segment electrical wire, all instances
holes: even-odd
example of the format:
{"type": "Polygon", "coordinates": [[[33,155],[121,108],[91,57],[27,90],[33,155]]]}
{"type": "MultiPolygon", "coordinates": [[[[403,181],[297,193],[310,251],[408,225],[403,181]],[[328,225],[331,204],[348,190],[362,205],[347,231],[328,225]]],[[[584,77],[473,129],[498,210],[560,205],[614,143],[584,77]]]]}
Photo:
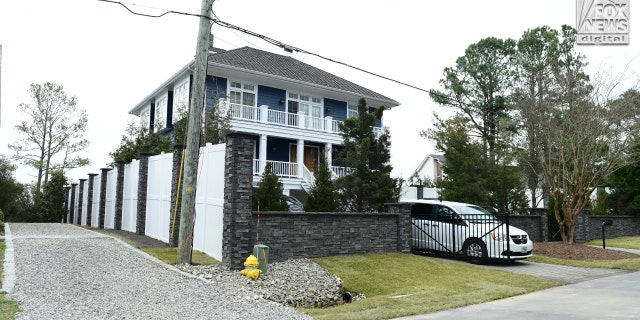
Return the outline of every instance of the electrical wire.
{"type": "Polygon", "coordinates": [[[234,30],[256,37],[273,45],[281,48],[290,53],[294,52],[294,51],[317,57],[321,59],[354,69],[367,74],[393,82],[424,92],[430,93],[431,91],[388,77],[351,65],[347,63],[335,60],[316,53],[312,52],[293,46],[288,45],[272,38],[261,34],[232,24],[218,19],[214,13],[214,18],[197,14],[169,10],[159,15],[153,15],[138,13],[132,10],[124,4],[122,2],[109,0],[97,0],[99,1],[117,4],[122,6],[133,14],[147,17],[158,18],[170,13],[199,17],[204,17],[210,20],[214,24],[230,29],[234,30]]]}

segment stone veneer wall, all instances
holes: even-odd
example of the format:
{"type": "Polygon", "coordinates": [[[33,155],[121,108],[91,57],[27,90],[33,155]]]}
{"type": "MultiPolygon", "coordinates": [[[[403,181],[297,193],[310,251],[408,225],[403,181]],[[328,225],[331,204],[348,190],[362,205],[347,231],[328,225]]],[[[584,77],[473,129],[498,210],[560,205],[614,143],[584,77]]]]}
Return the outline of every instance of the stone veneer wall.
{"type": "Polygon", "coordinates": [[[86,222],[87,226],[91,227],[92,221],[93,202],[94,194],[94,181],[95,177],[99,174],[89,174],[88,185],[87,213],[87,217],[86,222]]]}
{"type": "Polygon", "coordinates": [[[74,224],[75,208],[75,196],[77,187],[77,183],[72,183],[71,186],[71,197],[70,204],[69,208],[70,208],[69,222],[70,224],[74,224]]]}
{"type": "MultiPolygon", "coordinates": [[[[269,246],[269,260],[273,262],[284,261],[288,259],[311,258],[338,255],[393,252],[409,252],[410,228],[410,214],[408,210],[398,212],[384,213],[360,213],[270,212],[260,212],[260,218],[259,239],[261,244],[269,246]]],[[[255,212],[252,215],[252,228],[251,233],[255,236],[259,213],[255,212]]]]}
{"type": "Polygon", "coordinates": [[[125,165],[124,161],[118,161],[117,164],[116,189],[115,202],[115,206],[114,229],[117,230],[121,230],[122,222],[123,209],[124,195],[123,196],[124,188],[124,171],[125,165]]]}
{"type": "Polygon", "coordinates": [[[111,168],[101,168],[101,180],[100,191],[99,212],[98,216],[99,222],[99,229],[104,229],[106,212],[106,195],[107,179],[107,175],[111,168]]]}
{"type": "Polygon", "coordinates": [[[223,222],[222,265],[234,270],[244,268],[243,263],[252,251],[255,240],[255,230],[252,224],[252,192],[254,140],[253,136],[237,133],[233,133],[226,136],[226,147],[225,164],[223,222]]]}
{"type": "MultiPolygon", "coordinates": [[[[589,241],[598,239],[602,239],[602,220],[606,219],[608,220],[612,220],[613,224],[605,227],[605,239],[627,236],[636,236],[640,235],[640,217],[626,216],[607,216],[583,215],[586,217],[583,221],[584,228],[580,229],[581,233],[579,238],[576,234],[576,241],[581,240],[578,242],[589,241]]],[[[578,229],[576,229],[577,234],[578,229]]]]}
{"type": "Polygon", "coordinates": [[[79,189],[78,210],[78,215],[77,213],[78,221],[78,225],[82,225],[82,220],[83,214],[86,214],[86,212],[83,212],[84,200],[84,186],[87,179],[79,179],[80,184],[79,185],[79,189]]]}
{"type": "Polygon", "coordinates": [[[146,212],[148,175],[148,171],[149,157],[154,154],[148,153],[141,153],[140,156],[139,170],[138,183],[138,198],[137,205],[136,228],[136,234],[141,235],[145,235],[146,223],[146,212]]]}

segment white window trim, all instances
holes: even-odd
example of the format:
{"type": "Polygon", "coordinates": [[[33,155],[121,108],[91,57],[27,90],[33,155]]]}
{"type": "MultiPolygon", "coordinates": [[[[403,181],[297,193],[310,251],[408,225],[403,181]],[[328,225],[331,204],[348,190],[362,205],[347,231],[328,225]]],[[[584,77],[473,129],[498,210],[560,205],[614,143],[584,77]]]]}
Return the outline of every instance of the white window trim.
{"type": "Polygon", "coordinates": [[[140,119],[140,127],[144,129],[148,129],[149,127],[151,113],[150,110],[150,104],[141,110],[141,111],[139,115],[140,119]]]}
{"type": "Polygon", "coordinates": [[[189,100],[190,79],[187,77],[174,87],[174,91],[172,111],[172,124],[175,124],[180,118],[180,111],[184,110],[186,112],[188,109],[190,101],[189,100]]]}
{"type": "MultiPolygon", "coordinates": [[[[238,80],[233,79],[235,80],[228,79],[227,88],[227,96],[226,100],[231,103],[230,99],[231,91],[235,91],[243,93],[250,93],[254,94],[254,98],[253,105],[250,105],[250,107],[256,107],[257,105],[258,93],[258,85],[254,83],[246,81],[238,80]],[[238,88],[234,87],[231,86],[232,83],[237,83],[241,84],[242,88],[238,88]],[[247,85],[253,86],[253,90],[249,90],[244,88],[246,84],[247,85]]],[[[244,106],[248,106],[243,104],[242,104],[244,106]]]]}
{"type": "Polygon", "coordinates": [[[156,100],[155,105],[155,109],[154,126],[157,130],[161,130],[167,127],[167,118],[168,98],[168,94],[165,93],[156,100]]]}
{"type": "MultiPolygon", "coordinates": [[[[288,101],[297,101],[299,106],[302,103],[310,105],[311,107],[316,106],[319,108],[320,112],[319,118],[324,118],[324,99],[320,97],[308,94],[304,94],[299,92],[287,92],[287,95],[286,111],[289,112],[288,107],[288,101]],[[304,100],[299,97],[304,96],[309,98],[308,100],[304,100]],[[320,102],[314,102],[313,99],[318,99],[320,102]],[[297,97],[291,97],[291,95],[295,95],[297,97]]],[[[298,111],[299,113],[299,108],[298,111]]],[[[313,115],[308,115],[311,116],[313,115]]]]}
{"type": "Polygon", "coordinates": [[[356,104],[351,103],[347,103],[347,109],[346,118],[357,117],[358,115],[358,105],[356,104]],[[349,107],[353,107],[355,108],[350,115],[350,111],[351,111],[349,107]],[[352,113],[355,112],[355,114],[352,113]]]}

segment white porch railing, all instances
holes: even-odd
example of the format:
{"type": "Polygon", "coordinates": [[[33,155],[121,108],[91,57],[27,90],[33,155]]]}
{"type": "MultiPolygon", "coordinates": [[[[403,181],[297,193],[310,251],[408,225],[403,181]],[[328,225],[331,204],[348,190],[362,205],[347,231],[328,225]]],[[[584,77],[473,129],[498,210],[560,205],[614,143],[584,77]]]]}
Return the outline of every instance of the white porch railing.
{"type": "Polygon", "coordinates": [[[333,166],[331,167],[332,177],[333,179],[340,178],[352,173],[353,169],[354,168],[344,167],[333,166]]]}
{"type": "MultiPolygon", "coordinates": [[[[278,177],[297,178],[297,163],[293,162],[287,162],[267,160],[266,163],[272,163],[272,170],[278,177]]],[[[354,169],[346,167],[331,166],[332,179],[343,177],[351,173],[354,169]]],[[[303,173],[302,178],[311,185],[316,182],[314,175],[307,167],[303,165],[303,173]]],[[[254,175],[261,175],[260,159],[253,159],[253,171],[254,175]]]]}
{"type": "MultiPolygon", "coordinates": [[[[233,119],[267,123],[281,126],[302,128],[316,131],[320,131],[339,134],[340,132],[339,125],[340,121],[335,120],[330,116],[322,118],[318,117],[313,117],[302,114],[285,112],[284,111],[272,110],[265,106],[259,107],[252,107],[236,104],[229,104],[231,107],[231,115],[233,119]]],[[[383,132],[382,128],[374,127],[374,133],[378,136],[383,132]]]]}

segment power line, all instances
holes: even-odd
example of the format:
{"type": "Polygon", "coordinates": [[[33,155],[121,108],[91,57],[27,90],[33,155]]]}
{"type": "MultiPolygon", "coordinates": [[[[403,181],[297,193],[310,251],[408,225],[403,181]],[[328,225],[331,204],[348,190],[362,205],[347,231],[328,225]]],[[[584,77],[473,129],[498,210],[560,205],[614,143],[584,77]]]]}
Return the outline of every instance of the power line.
{"type": "MultiPolygon", "coordinates": [[[[288,45],[284,43],[269,37],[258,33],[229,23],[221,20],[214,15],[215,18],[207,17],[211,22],[226,28],[235,30],[261,39],[273,45],[281,48],[290,53],[294,51],[314,56],[352,69],[390,81],[421,91],[429,93],[429,90],[425,89],[388,77],[339,61],[293,46],[288,45]]],[[[170,10],[158,15],[152,15],[135,12],[126,5],[119,1],[103,0],[97,0],[99,1],[117,4],[121,5],[131,13],[137,15],[154,18],[160,18],[167,14],[177,14],[198,17],[203,17],[202,15],[170,10]]]]}

